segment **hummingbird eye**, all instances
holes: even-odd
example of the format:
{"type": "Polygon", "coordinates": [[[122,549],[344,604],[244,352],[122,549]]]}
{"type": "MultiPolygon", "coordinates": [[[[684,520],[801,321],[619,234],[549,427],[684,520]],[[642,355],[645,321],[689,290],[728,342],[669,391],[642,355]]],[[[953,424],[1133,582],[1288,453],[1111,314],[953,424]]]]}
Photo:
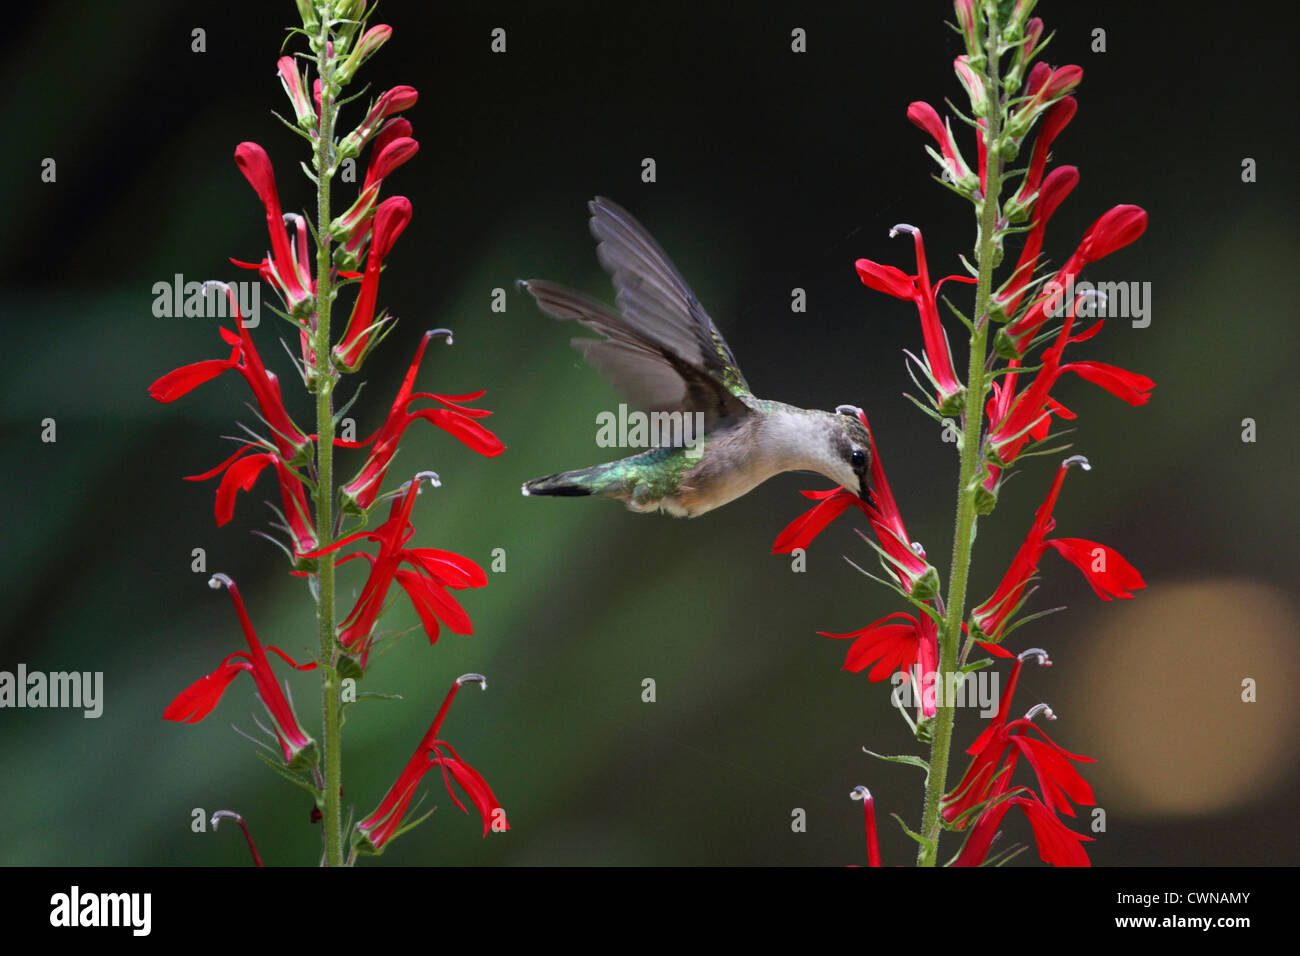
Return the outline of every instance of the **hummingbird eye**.
{"type": "Polygon", "coordinates": [[[860,475],[865,471],[867,464],[867,460],[865,452],[860,449],[854,449],[851,455],[850,460],[851,466],[854,472],[860,475]]]}

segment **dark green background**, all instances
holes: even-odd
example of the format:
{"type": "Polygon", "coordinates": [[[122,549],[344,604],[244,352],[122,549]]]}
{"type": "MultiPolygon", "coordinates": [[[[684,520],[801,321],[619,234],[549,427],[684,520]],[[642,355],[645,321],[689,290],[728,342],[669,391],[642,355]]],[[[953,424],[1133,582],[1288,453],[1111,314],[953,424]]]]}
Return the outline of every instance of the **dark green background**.
{"type": "MultiPolygon", "coordinates": [[[[406,696],[352,710],[346,731],[345,797],[368,813],[406,761],[452,678],[469,669],[487,673],[491,691],[460,698],[442,732],[494,786],[514,829],[486,840],[427,777],[437,814],[382,857],[383,864],[838,864],[863,861],[860,808],[846,797],[859,782],[914,825],[921,795],[916,770],[871,762],[859,748],[898,753],[914,746],[879,686],[839,670],[844,649],[814,632],[852,630],[899,608],[837,557],[871,558],[844,521],[817,540],[804,575],[768,550],[820,479],[786,475],[694,522],[633,515],[608,502],[522,499],[520,480],[596,461],[595,414],[618,400],[511,282],[549,276],[609,298],[585,225],[587,198],[606,194],[634,211],[663,243],[716,319],[758,394],[812,407],[865,406],[911,533],[946,572],[956,458],[908,402],[901,350],[921,347],[913,309],[862,288],[851,267],[860,255],[910,268],[910,245],[886,237],[899,220],[922,226],[935,273],[955,272],[974,240],[969,207],[931,181],[924,137],[903,116],[909,100],[957,98],[945,3],[706,5],[477,5],[473,13],[388,1],[377,14],[397,32],[365,75],[378,88],[410,82],[422,95],[410,115],[422,152],[384,187],[411,197],[416,217],[389,260],[380,298],[403,322],[366,367],[359,431],[377,426],[423,329],[452,326],[457,345],[430,348],[419,385],[444,394],[483,388],[506,454],[485,460],[421,423],[411,429],[389,483],[423,467],[439,470],[445,485],[416,506],[417,542],[488,560],[504,547],[509,569],[463,599],[477,633],[428,644],[417,632],[375,663],[365,686],[406,696]],[[507,28],[508,54],[489,54],[489,31],[507,28]],[[492,288],[510,289],[507,313],[489,311],[492,288]],[[794,26],[808,30],[808,54],[788,50],[794,26]],[[794,286],[808,290],[808,313],[790,314],[794,286]],[[657,159],[658,183],[639,181],[642,157],[657,159]],[[641,703],[642,678],[657,680],[658,702],[641,703]],[[792,809],[807,810],[807,833],[791,833],[792,809]]],[[[262,211],[231,160],[236,143],[255,139],[272,154],[286,210],[310,205],[302,144],[269,114],[286,108],[273,67],[292,4],[48,3],[11,12],[0,75],[4,91],[0,260],[4,340],[0,668],[105,671],[105,715],[95,722],[68,711],[0,711],[0,863],[245,863],[238,834],[191,834],[191,810],[236,809],[248,818],[271,863],[313,863],[320,843],[304,796],[261,767],[228,724],[251,727],[252,683],[237,680],[214,715],[195,727],[163,722],[162,709],[177,692],[242,644],[230,605],[189,568],[192,547],[239,581],[262,638],[299,657],[314,645],[310,600],[277,551],[256,537],[270,480],[241,498],[233,524],[214,527],[211,485],[181,481],[224,458],[235,418],[251,422],[244,382],[229,375],[166,408],[148,399],[146,385],[177,365],[224,354],[212,320],[154,318],[151,285],[169,277],[243,279],[226,258],[258,259],[267,243],[262,211]],[[57,183],[39,181],[42,158],[57,159],[57,183]],[[192,28],[207,30],[207,53],[190,52],[192,28]],[[57,443],[39,441],[44,417],[57,419],[57,443]]],[[[1140,567],[1149,585],[1134,602],[1101,606],[1075,572],[1049,555],[1036,607],[1073,607],[1014,636],[1010,646],[1046,645],[1057,666],[1025,675],[1016,709],[1046,698],[1063,715],[1050,732],[1068,749],[1088,754],[1108,830],[1088,847],[1096,864],[1295,863],[1296,375],[1295,17],[1200,15],[1186,4],[1044,4],[1038,10],[1059,33],[1048,59],[1084,65],[1079,114],[1054,151],[1083,178],[1048,230],[1047,254],[1060,263],[1095,216],[1119,201],[1149,209],[1149,232],[1091,277],[1152,282],[1155,313],[1144,331],[1117,319],[1077,354],[1145,372],[1159,383],[1150,405],[1135,410],[1075,378],[1057,392],[1080,415],[1076,446],[1096,468],[1070,477],[1058,512],[1059,534],[1104,540],[1140,567]],[[1152,799],[1107,773],[1136,763],[1156,780],[1152,799]],[[1259,703],[1237,703],[1243,677],[1259,680],[1259,703]],[[1108,53],[1088,52],[1092,28],[1107,29],[1108,53]],[[1244,156],[1258,160],[1258,183],[1240,182],[1244,156]],[[1240,441],[1245,416],[1257,420],[1258,442],[1240,441]],[[1180,810],[1161,799],[1193,794],[1180,810]]],[[[995,584],[1051,478],[1050,461],[1029,462],[980,531],[972,588],[977,600],[995,584]]],[[[257,338],[304,427],[311,421],[266,314],[257,338]]],[[[292,681],[305,724],[319,726],[314,678],[292,681]]],[[[885,861],[909,862],[910,843],[884,816],[885,861]]],[[[958,727],[963,744],[979,727],[967,712],[958,727]]],[[[403,598],[389,620],[415,623],[403,598]]]]}

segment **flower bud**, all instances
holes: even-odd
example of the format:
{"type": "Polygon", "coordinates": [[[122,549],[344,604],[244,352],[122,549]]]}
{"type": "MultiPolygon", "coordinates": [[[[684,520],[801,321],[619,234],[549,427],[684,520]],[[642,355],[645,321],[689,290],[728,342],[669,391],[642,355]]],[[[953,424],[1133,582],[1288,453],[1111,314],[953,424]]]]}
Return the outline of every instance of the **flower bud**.
{"type": "Polygon", "coordinates": [[[1039,62],[1030,73],[1027,90],[1030,95],[1027,101],[1014,111],[1008,120],[1005,135],[1017,141],[1022,140],[1040,116],[1056,102],[1071,92],[1082,81],[1083,69],[1076,65],[1068,65],[1052,70],[1039,62]]]}
{"type": "Polygon", "coordinates": [[[304,29],[309,33],[315,33],[319,27],[319,22],[316,12],[316,6],[313,0],[296,0],[299,17],[304,29]]]}
{"type": "Polygon", "coordinates": [[[983,60],[983,52],[981,48],[978,33],[978,13],[972,0],[955,0],[954,7],[958,28],[962,36],[968,54],[972,59],[978,57],[983,60]]]}
{"type": "Polygon", "coordinates": [[[954,69],[959,80],[966,91],[971,105],[972,114],[975,118],[982,119],[988,115],[988,101],[983,76],[972,67],[969,56],[961,55],[954,60],[954,69]]]}
{"type": "Polygon", "coordinates": [[[339,68],[336,74],[340,86],[346,85],[352,80],[363,63],[379,50],[392,35],[392,29],[390,25],[382,24],[371,28],[363,35],[339,68]]]}
{"type": "Polygon", "coordinates": [[[418,101],[418,91],[410,86],[398,86],[384,92],[373,105],[360,125],[339,142],[339,155],[346,158],[356,156],[364,146],[379,130],[387,118],[412,106],[418,101]]]}
{"type": "Polygon", "coordinates": [[[304,130],[311,130],[317,125],[318,119],[315,109],[305,89],[303,79],[292,56],[283,56],[277,62],[277,67],[282,86],[293,107],[297,125],[304,130]]]}
{"type": "Polygon", "coordinates": [[[928,601],[940,593],[941,584],[938,572],[932,565],[927,565],[923,574],[913,579],[911,591],[912,596],[921,601],[928,601]]]}

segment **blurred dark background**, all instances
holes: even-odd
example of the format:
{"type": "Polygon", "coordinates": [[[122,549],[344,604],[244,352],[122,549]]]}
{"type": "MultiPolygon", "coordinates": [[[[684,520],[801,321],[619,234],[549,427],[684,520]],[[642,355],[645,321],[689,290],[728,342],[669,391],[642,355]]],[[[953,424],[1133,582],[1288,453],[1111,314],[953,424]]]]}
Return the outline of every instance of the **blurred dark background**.
{"type": "MultiPolygon", "coordinates": [[[[432,5],[385,2],[376,14],[396,35],[365,73],[375,90],[409,82],[422,94],[410,116],[422,151],[384,187],[412,198],[416,217],[389,259],[380,297],[404,321],[366,367],[358,430],[377,427],[423,329],[452,326],[457,344],[430,350],[419,384],[442,394],[482,389],[507,453],[486,461],[423,423],[412,427],[390,480],[433,467],[445,484],[416,507],[417,543],[508,562],[485,589],[461,594],[477,633],[429,644],[416,632],[376,661],[364,688],[402,693],[404,701],[361,703],[347,724],[346,798],[366,814],[398,774],[456,674],[483,671],[491,690],[459,698],[442,733],[493,784],[514,830],[485,840],[428,776],[435,816],[391,847],[382,864],[837,864],[865,861],[855,784],[916,825],[919,774],[861,753],[917,751],[881,686],[840,670],[845,647],[814,632],[855,630],[899,607],[838,557],[871,560],[845,520],[819,538],[801,575],[769,546],[821,479],[785,475],[699,521],[633,515],[606,501],[522,499],[521,480],[610,457],[595,445],[595,415],[619,400],[511,283],[541,275],[611,298],[587,233],[585,200],[602,193],[630,208],[663,243],[724,331],[758,394],[810,407],[865,406],[911,533],[946,573],[956,457],[909,402],[901,350],[921,347],[913,308],[863,289],[852,268],[858,256],[912,268],[910,244],[886,236],[900,220],[923,226],[933,272],[958,272],[975,234],[967,205],[933,183],[923,135],[904,119],[907,102],[958,97],[949,4],[432,5]],[[807,289],[807,314],[790,313],[791,288],[807,289]],[[507,54],[489,52],[492,28],[507,29],[507,54]],[[790,52],[792,28],[807,30],[808,53],[790,52]],[[657,160],[657,183],[640,182],[642,158],[657,160]],[[493,288],[508,289],[507,312],[489,310],[493,288]],[[657,703],[641,702],[642,678],[656,679],[657,703]],[[807,810],[807,833],[791,832],[794,809],[807,810]]],[[[237,680],[213,716],[192,727],[162,721],[163,706],[242,642],[229,602],[189,569],[193,547],[240,583],[262,638],[299,657],[315,646],[310,600],[275,549],[249,532],[264,525],[270,479],[241,497],[233,524],[215,527],[212,484],[181,481],[224,458],[236,418],[252,423],[244,382],[229,375],[166,407],[151,401],[145,387],[174,366],[225,354],[212,320],[154,318],[152,284],[172,277],[245,279],[226,259],[257,260],[268,245],[262,211],[231,159],[240,140],[259,141],[273,157],[286,210],[314,202],[296,167],[305,146],[270,114],[288,109],[274,72],[292,3],[100,4],[36,4],[9,11],[0,80],[5,91],[0,300],[4,333],[0,669],[104,671],[106,704],[98,721],[71,711],[0,710],[0,863],[246,863],[238,834],[191,834],[193,808],[243,812],[270,863],[313,863],[319,848],[306,797],[265,770],[229,723],[251,729],[252,683],[237,680]],[[40,182],[43,158],[57,160],[57,183],[40,182]],[[44,418],[57,420],[57,443],[39,440],[44,418]],[[207,53],[191,53],[192,29],[206,30],[207,53]]],[[[1057,512],[1059,534],[1107,542],[1141,569],[1149,586],[1133,601],[1101,604],[1074,570],[1049,554],[1034,607],[1071,607],[1016,634],[1010,646],[1047,646],[1057,666],[1027,671],[1016,707],[1047,699],[1061,716],[1050,731],[1065,748],[1097,758],[1088,769],[1108,826],[1088,848],[1095,864],[1295,864],[1297,570],[1295,371],[1300,336],[1292,284],[1297,256],[1295,12],[1207,17],[1182,4],[1042,4],[1037,11],[1057,33],[1047,59],[1084,65],[1078,117],[1056,144],[1055,161],[1079,165],[1083,180],[1049,227],[1046,253],[1058,264],[1106,207],[1132,201],[1150,211],[1150,230],[1088,277],[1152,283],[1151,327],[1114,320],[1077,354],[1145,372],[1159,384],[1149,405],[1135,409],[1074,378],[1058,394],[1080,416],[1074,445],[1095,470],[1071,475],[1057,512]],[[1258,681],[1258,703],[1239,701],[1244,678],[1258,681]],[[1257,160],[1258,182],[1241,183],[1243,157],[1257,160]],[[1106,53],[1089,51],[1096,27],[1106,30],[1106,53]],[[1246,417],[1257,422],[1257,442],[1240,440],[1246,417]]],[[[980,530],[972,592],[977,601],[995,585],[1051,479],[1052,460],[1029,461],[980,530]]],[[[266,311],[257,338],[301,425],[311,421],[266,311]]],[[[912,844],[882,813],[885,861],[911,862],[912,844]]],[[[314,676],[292,679],[305,724],[319,727],[314,676]]],[[[387,623],[416,623],[403,597],[387,623]]],[[[962,713],[962,747],[981,723],[962,713]]]]}

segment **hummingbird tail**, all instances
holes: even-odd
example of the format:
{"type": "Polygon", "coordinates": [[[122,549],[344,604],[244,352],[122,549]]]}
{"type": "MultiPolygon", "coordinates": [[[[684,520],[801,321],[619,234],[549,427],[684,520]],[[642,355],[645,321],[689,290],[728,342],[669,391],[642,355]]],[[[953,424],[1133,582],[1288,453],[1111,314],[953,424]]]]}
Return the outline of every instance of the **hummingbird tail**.
{"type": "Polygon", "coordinates": [[[555,474],[527,481],[522,485],[522,495],[527,496],[588,496],[595,492],[590,485],[582,483],[584,478],[589,480],[590,474],[583,471],[575,471],[555,474]]]}

